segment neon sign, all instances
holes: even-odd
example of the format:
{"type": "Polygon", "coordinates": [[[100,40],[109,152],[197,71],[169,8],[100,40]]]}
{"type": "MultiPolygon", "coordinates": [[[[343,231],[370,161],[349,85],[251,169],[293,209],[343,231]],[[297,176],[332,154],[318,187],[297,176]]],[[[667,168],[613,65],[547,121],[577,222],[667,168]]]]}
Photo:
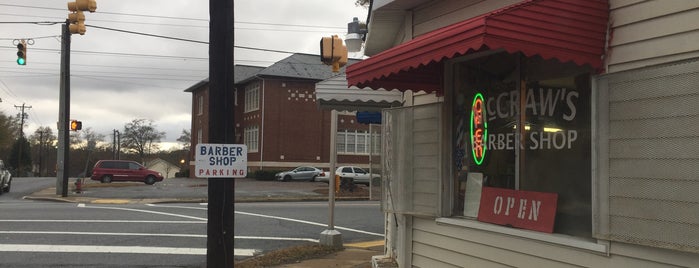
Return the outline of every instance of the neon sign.
{"type": "Polygon", "coordinates": [[[481,93],[477,93],[474,97],[472,104],[470,120],[470,125],[471,149],[474,161],[477,165],[481,165],[485,158],[486,150],[487,130],[486,113],[484,107],[484,98],[481,93]]]}

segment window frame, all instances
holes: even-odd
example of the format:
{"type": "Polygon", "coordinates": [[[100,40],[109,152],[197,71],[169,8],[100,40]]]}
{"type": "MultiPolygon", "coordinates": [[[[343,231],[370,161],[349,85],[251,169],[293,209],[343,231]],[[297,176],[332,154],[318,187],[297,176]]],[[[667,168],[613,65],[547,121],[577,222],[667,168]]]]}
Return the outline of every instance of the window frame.
{"type": "Polygon", "coordinates": [[[259,152],[259,126],[255,125],[256,126],[249,126],[244,129],[244,143],[248,148],[248,152],[253,153],[259,152]]]}
{"type": "Polygon", "coordinates": [[[245,86],[245,101],[244,112],[247,113],[256,111],[260,109],[260,82],[253,82],[245,86]]]}
{"type": "MultiPolygon", "coordinates": [[[[441,212],[435,219],[436,224],[449,225],[464,228],[493,232],[505,235],[556,244],[563,246],[591,251],[602,254],[610,254],[610,242],[606,240],[601,240],[594,237],[596,226],[593,222],[600,212],[595,209],[597,193],[596,187],[591,187],[591,200],[592,212],[591,216],[592,236],[588,237],[573,236],[559,233],[547,233],[524,230],[478,221],[477,219],[454,215],[456,178],[454,180],[455,172],[453,166],[454,156],[452,151],[455,133],[453,133],[454,123],[452,119],[455,99],[455,91],[454,78],[456,65],[470,60],[503,52],[502,50],[494,50],[474,53],[458,58],[447,60],[445,63],[443,80],[445,89],[444,106],[442,113],[443,118],[446,118],[443,148],[446,159],[443,166],[446,171],[441,179],[442,189],[439,208],[441,212]]],[[[597,117],[595,112],[599,105],[595,102],[599,89],[596,82],[599,77],[591,73],[590,78],[590,108],[591,114],[590,123],[591,147],[590,151],[592,160],[590,183],[595,186],[598,182],[598,177],[594,170],[598,167],[594,162],[599,152],[595,149],[595,144],[599,141],[596,132],[597,117]]],[[[518,169],[517,174],[517,182],[520,175],[518,169]]],[[[516,164],[520,161],[517,157],[516,164]]]]}

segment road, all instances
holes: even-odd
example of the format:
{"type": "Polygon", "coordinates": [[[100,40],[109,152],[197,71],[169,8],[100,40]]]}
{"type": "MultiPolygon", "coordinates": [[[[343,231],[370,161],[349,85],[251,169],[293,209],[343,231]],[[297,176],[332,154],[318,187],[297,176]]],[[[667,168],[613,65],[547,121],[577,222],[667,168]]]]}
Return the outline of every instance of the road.
{"type": "Polygon", "coordinates": [[[36,191],[55,185],[55,178],[14,178],[11,191],[0,196],[0,267],[205,267],[206,259],[206,204],[132,205],[82,204],[23,200],[22,197],[36,191]]]}
{"type": "MultiPolygon", "coordinates": [[[[328,202],[271,202],[269,203],[235,203],[235,246],[238,251],[236,258],[240,259],[251,255],[305,243],[318,243],[322,231],[326,230],[329,217],[328,202]]],[[[356,201],[354,202],[337,202],[335,210],[335,229],[342,233],[343,243],[383,240],[384,218],[377,201],[356,201]]]]}
{"type": "MultiPolygon", "coordinates": [[[[206,239],[207,205],[198,203],[176,204],[132,204],[128,205],[84,204],[23,200],[23,196],[55,185],[55,178],[14,178],[11,192],[0,195],[0,267],[205,267],[206,257],[206,239]]],[[[326,229],[328,218],[328,202],[266,202],[262,203],[235,203],[235,251],[237,259],[247,258],[253,255],[303,243],[317,243],[321,232],[326,229]]],[[[335,226],[342,234],[344,243],[383,240],[383,215],[380,211],[378,201],[336,202],[335,226]]],[[[122,191],[130,191],[125,187],[122,191]]]]}

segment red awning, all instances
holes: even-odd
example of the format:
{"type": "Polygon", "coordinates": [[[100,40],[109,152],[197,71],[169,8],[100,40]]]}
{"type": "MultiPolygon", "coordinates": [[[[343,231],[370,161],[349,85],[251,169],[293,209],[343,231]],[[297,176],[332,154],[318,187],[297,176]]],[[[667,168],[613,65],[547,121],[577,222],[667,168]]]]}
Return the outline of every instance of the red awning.
{"type": "Polygon", "coordinates": [[[352,65],[346,69],[347,79],[350,86],[422,91],[430,92],[441,91],[442,71],[441,61],[477,51],[503,49],[510,53],[520,52],[527,56],[539,56],[545,59],[556,59],[561,62],[573,62],[579,65],[588,65],[599,72],[603,71],[603,60],[609,11],[608,0],[529,0],[477,17],[438,29],[352,65]]]}

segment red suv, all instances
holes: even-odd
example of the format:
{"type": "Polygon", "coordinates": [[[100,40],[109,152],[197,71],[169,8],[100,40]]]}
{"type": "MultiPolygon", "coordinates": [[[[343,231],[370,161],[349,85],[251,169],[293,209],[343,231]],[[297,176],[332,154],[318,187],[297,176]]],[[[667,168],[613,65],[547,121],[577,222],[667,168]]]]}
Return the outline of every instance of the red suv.
{"type": "Polygon", "coordinates": [[[100,160],[95,165],[93,169],[91,179],[105,183],[110,183],[113,181],[136,181],[145,183],[151,185],[164,179],[161,173],[147,169],[139,163],[133,161],[115,160],[100,160]]]}

